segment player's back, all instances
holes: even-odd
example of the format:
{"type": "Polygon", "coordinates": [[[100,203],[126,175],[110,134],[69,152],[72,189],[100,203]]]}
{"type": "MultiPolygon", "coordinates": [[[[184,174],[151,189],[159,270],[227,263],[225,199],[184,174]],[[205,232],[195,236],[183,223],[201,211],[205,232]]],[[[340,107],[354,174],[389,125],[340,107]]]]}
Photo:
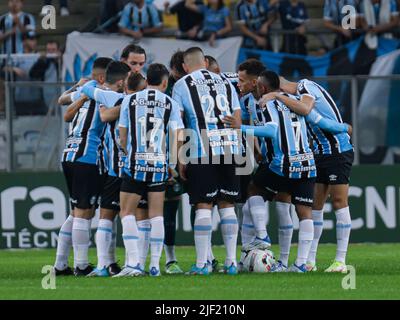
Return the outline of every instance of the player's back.
{"type": "MultiPolygon", "coordinates": [[[[307,79],[304,79],[298,82],[298,94],[301,95],[305,94],[310,95],[315,99],[314,109],[325,118],[336,121],[343,124],[343,121],[339,110],[330,94],[320,85],[307,79]]],[[[346,133],[333,134],[320,129],[318,126],[310,124],[308,128],[314,144],[314,154],[335,154],[344,152],[353,149],[350,139],[350,136],[346,133]]]]}
{"type": "Polygon", "coordinates": [[[129,123],[129,128],[127,145],[128,157],[125,167],[132,174],[134,179],[140,181],[156,182],[165,181],[167,177],[168,153],[168,135],[170,126],[173,121],[177,121],[179,114],[178,106],[175,101],[164,93],[154,89],[143,89],[145,90],[126,96],[124,99],[121,110],[121,117],[126,119],[120,121],[120,125],[125,126],[125,122],[129,123]]]}
{"type": "MultiPolygon", "coordinates": [[[[307,129],[306,122],[304,117],[293,112],[285,105],[281,102],[277,100],[273,100],[268,102],[264,112],[266,120],[275,122],[278,126],[276,139],[272,141],[274,151],[272,160],[270,164],[270,169],[280,175],[293,179],[312,178],[316,176],[316,171],[314,157],[311,149],[308,143],[307,129]]],[[[296,97],[288,95],[290,97],[296,99],[296,97]]]]}
{"type": "MultiPolygon", "coordinates": [[[[263,110],[260,105],[258,100],[256,99],[252,93],[249,93],[244,96],[240,98],[241,111],[243,121],[249,121],[250,124],[256,126],[264,126],[267,121],[264,114],[263,110]]],[[[258,137],[258,141],[263,162],[269,162],[272,160],[273,150],[272,143],[271,139],[262,137],[258,137]]]]}
{"type": "Polygon", "coordinates": [[[238,73],[234,72],[223,72],[222,71],[221,76],[226,79],[232,84],[235,89],[235,90],[239,97],[240,95],[240,90],[238,85],[239,83],[239,77],[238,73]]]}
{"type": "Polygon", "coordinates": [[[91,99],[83,104],[74,117],[70,125],[70,131],[67,139],[63,157],[63,161],[75,161],[96,164],[98,160],[99,145],[101,144],[105,129],[105,123],[101,122],[98,105],[95,100],[91,99]]]}
{"type": "Polygon", "coordinates": [[[228,146],[231,153],[237,154],[239,149],[238,137],[236,131],[225,127],[225,125],[221,120],[227,115],[231,115],[240,108],[239,100],[236,92],[231,83],[225,78],[220,75],[211,72],[205,69],[201,69],[187,75],[178,81],[175,85],[173,94],[173,98],[177,101],[185,115],[186,125],[195,132],[195,142],[197,146],[197,155],[191,154],[190,157],[199,157],[208,155],[208,149],[201,137],[204,131],[209,139],[209,144],[211,148],[213,155],[219,155],[224,154],[224,146],[228,146]]]}
{"type": "MultiPolygon", "coordinates": [[[[108,174],[111,176],[119,176],[121,167],[121,157],[122,153],[119,146],[119,130],[118,119],[108,122],[104,139],[105,160],[108,170],[108,174]]],[[[96,96],[98,100],[101,107],[111,108],[117,106],[121,104],[126,94],[115,92],[116,91],[107,90],[100,93],[96,96]]]]}

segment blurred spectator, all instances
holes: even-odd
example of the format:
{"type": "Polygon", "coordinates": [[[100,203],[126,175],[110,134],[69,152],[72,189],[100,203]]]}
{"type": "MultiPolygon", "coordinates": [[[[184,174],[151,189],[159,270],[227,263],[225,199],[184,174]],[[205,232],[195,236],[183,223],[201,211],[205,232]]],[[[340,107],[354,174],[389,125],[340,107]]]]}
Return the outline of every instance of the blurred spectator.
{"type": "Polygon", "coordinates": [[[298,0],[285,0],[279,3],[279,10],[282,27],[285,30],[292,30],[296,32],[296,34],[284,34],[283,39],[283,43],[281,51],[294,54],[299,54],[306,55],[307,51],[306,47],[307,39],[305,35],[306,30],[305,25],[308,19],[308,15],[306,7],[304,3],[298,0]]]}
{"type": "Polygon", "coordinates": [[[208,5],[196,5],[194,0],[186,0],[185,5],[187,8],[195,12],[203,14],[204,19],[202,24],[197,33],[195,39],[202,41],[208,40],[211,47],[215,46],[215,42],[217,38],[223,37],[232,30],[232,24],[230,20],[230,12],[228,8],[224,5],[223,0],[208,0],[208,5]]]}
{"type": "Polygon", "coordinates": [[[345,29],[342,25],[342,21],[345,16],[342,12],[342,8],[347,5],[353,6],[359,15],[358,5],[358,1],[354,0],[325,0],[324,9],[324,23],[326,27],[336,33],[336,37],[334,43],[334,48],[341,46],[354,39],[359,35],[355,30],[345,29]]]}
{"type": "Polygon", "coordinates": [[[271,42],[268,34],[271,24],[276,20],[277,0],[241,0],[236,7],[236,18],[238,21],[241,32],[244,36],[243,46],[249,48],[258,48],[271,50],[271,42]]]}
{"type": "Polygon", "coordinates": [[[364,0],[360,5],[361,16],[363,29],[372,35],[382,35],[387,38],[392,38],[393,34],[389,31],[398,26],[399,22],[399,14],[396,1],[394,0],[364,0]]]}
{"type": "MultiPolygon", "coordinates": [[[[59,0],[60,8],[60,15],[63,16],[69,16],[68,1],[69,0],[59,0]]],[[[44,2],[43,6],[52,5],[52,0],[44,0],[44,2]]],[[[47,15],[47,11],[44,6],[41,11],[40,15],[43,16],[47,15]]]]}
{"type": "MultiPolygon", "coordinates": [[[[14,100],[14,105],[18,116],[23,115],[46,114],[47,109],[43,101],[42,92],[41,88],[27,85],[23,85],[15,87],[14,100]]],[[[13,78],[17,81],[30,81],[34,80],[30,76],[30,70],[37,60],[37,56],[33,55],[36,53],[37,45],[37,37],[33,35],[25,34],[23,38],[23,42],[24,54],[29,54],[28,56],[15,58],[13,66],[7,66],[3,69],[13,73],[13,78]]]]}
{"type": "Polygon", "coordinates": [[[152,4],[145,3],[145,0],[133,0],[124,7],[122,15],[119,24],[119,29],[120,33],[130,36],[136,39],[140,39],[144,36],[151,34],[158,33],[162,31],[162,23],[158,12],[155,6],[152,4]]]}
{"type": "Polygon", "coordinates": [[[22,11],[23,5],[23,0],[8,0],[9,13],[6,14],[0,17],[0,44],[2,44],[2,48],[1,53],[8,54],[23,53],[24,49],[22,36],[27,33],[32,36],[35,32],[35,21],[34,17],[30,14],[26,13],[22,11]]]}
{"type": "MultiPolygon", "coordinates": [[[[58,41],[49,40],[46,45],[46,51],[35,63],[30,70],[30,77],[32,80],[36,80],[49,83],[55,83],[59,81],[60,60],[61,54],[58,41]],[[46,56],[51,54],[51,57],[46,56]]],[[[59,94],[58,88],[54,86],[44,86],[42,91],[44,101],[48,107],[52,106],[56,100],[56,98],[59,94]]]]}
{"type": "Polygon", "coordinates": [[[119,30],[118,21],[119,23],[119,18],[118,16],[121,11],[122,15],[122,11],[125,6],[128,2],[131,2],[128,0],[101,0],[100,9],[101,7],[100,18],[100,24],[102,25],[106,23],[106,22],[110,22],[110,19],[114,18],[112,22],[105,28],[106,31],[111,32],[117,33],[119,30]]]}
{"type": "MultiPolygon", "coordinates": [[[[185,0],[182,0],[175,3],[171,8],[169,2],[165,2],[165,12],[168,14],[177,14],[178,27],[177,38],[194,38],[196,34],[199,27],[203,21],[203,14],[193,11],[189,9],[185,6],[185,0]]],[[[194,4],[198,6],[204,4],[203,0],[195,0],[194,4]]]]}

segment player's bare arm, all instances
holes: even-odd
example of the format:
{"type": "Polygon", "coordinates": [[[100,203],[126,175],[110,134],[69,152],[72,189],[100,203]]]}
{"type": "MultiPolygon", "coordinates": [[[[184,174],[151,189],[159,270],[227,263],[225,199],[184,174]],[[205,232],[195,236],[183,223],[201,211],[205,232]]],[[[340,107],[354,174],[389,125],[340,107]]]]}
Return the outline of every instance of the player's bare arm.
{"type": "MultiPolygon", "coordinates": [[[[177,142],[178,162],[178,169],[179,175],[183,181],[187,181],[186,170],[186,164],[183,164],[180,160],[180,151],[185,141],[184,132],[184,130],[178,130],[177,142]]],[[[183,120],[184,118],[184,112],[181,112],[181,116],[183,120]]]]}
{"type": "Polygon", "coordinates": [[[81,96],[81,97],[70,105],[69,106],[66,111],[64,115],[64,121],[67,122],[71,122],[79,110],[88,99],[86,96],[81,96]]]}
{"type": "Polygon", "coordinates": [[[126,155],[127,153],[127,136],[128,132],[127,128],[119,126],[120,140],[120,146],[124,152],[126,155]]]}
{"type": "Polygon", "coordinates": [[[82,86],[87,82],[90,80],[86,78],[81,78],[83,79],[80,79],[78,83],[77,83],[69,89],[67,90],[59,97],[58,102],[59,105],[68,105],[72,103],[71,97],[71,93],[77,90],[78,87],[82,86]]]}
{"type": "Polygon", "coordinates": [[[223,122],[229,126],[230,127],[236,129],[240,129],[242,124],[242,121],[240,115],[240,110],[236,110],[233,116],[230,116],[228,115],[224,117],[223,122]],[[238,115],[239,113],[239,117],[238,115]]]}
{"type": "Polygon", "coordinates": [[[315,104],[315,100],[312,96],[308,95],[302,95],[300,99],[301,100],[293,99],[285,95],[278,92],[272,92],[263,96],[260,101],[261,105],[265,105],[269,101],[277,99],[283,103],[288,107],[294,112],[300,115],[307,116],[311,111],[315,104]]]}
{"type": "Polygon", "coordinates": [[[110,122],[118,119],[119,118],[121,106],[120,105],[112,108],[107,108],[104,106],[103,105],[100,109],[100,117],[102,122],[110,122]]]}

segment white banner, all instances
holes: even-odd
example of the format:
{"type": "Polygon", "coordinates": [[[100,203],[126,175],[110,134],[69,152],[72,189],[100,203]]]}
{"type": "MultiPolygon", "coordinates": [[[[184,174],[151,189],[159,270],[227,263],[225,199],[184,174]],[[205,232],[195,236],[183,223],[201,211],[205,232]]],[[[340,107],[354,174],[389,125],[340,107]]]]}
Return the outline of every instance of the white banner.
{"type": "MultiPolygon", "coordinates": [[[[65,81],[77,81],[82,76],[90,76],[91,68],[93,62],[97,57],[104,56],[119,60],[122,51],[125,46],[132,42],[133,38],[112,34],[98,34],[73,32],[67,36],[66,51],[63,58],[64,60],[63,73],[65,81]]],[[[153,38],[144,38],[137,43],[145,49],[147,56],[147,65],[155,62],[164,64],[168,66],[172,54],[179,49],[184,50],[193,46],[199,46],[205,53],[214,57],[218,60],[222,71],[228,72],[232,72],[236,70],[237,60],[239,51],[241,44],[241,37],[232,37],[230,38],[218,40],[215,47],[210,47],[207,42],[199,42],[184,40],[153,38]]]]}

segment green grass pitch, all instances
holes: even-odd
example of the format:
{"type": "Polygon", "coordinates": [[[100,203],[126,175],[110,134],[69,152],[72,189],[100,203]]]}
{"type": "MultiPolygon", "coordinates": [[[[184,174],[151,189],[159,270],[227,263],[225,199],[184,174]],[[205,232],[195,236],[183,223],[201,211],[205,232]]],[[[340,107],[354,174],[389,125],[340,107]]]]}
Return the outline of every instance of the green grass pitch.
{"type": "MultiPolygon", "coordinates": [[[[163,275],[159,278],[142,277],[138,278],[91,278],[57,277],[55,290],[44,290],[41,285],[43,276],[41,272],[43,265],[50,265],[54,263],[55,250],[20,250],[10,251],[0,250],[0,299],[140,299],[158,300],[171,299],[209,299],[213,300],[236,299],[380,299],[400,299],[400,274],[398,266],[400,259],[400,244],[355,244],[350,245],[347,263],[354,266],[356,270],[356,290],[344,290],[342,286],[343,274],[327,274],[322,271],[328,267],[335,255],[335,245],[321,245],[319,252],[319,272],[307,274],[242,274],[235,276],[216,274],[208,276],[163,275]]],[[[187,271],[194,260],[194,247],[177,247],[177,256],[182,267],[187,271]]],[[[219,261],[223,261],[224,247],[214,247],[214,253],[219,261]]],[[[95,249],[90,249],[90,260],[96,262],[95,249]]],[[[293,247],[291,256],[293,261],[298,247],[293,247]]],[[[122,260],[123,250],[118,248],[118,256],[122,260]]],[[[275,245],[272,250],[277,254],[279,250],[275,245]]]]}

